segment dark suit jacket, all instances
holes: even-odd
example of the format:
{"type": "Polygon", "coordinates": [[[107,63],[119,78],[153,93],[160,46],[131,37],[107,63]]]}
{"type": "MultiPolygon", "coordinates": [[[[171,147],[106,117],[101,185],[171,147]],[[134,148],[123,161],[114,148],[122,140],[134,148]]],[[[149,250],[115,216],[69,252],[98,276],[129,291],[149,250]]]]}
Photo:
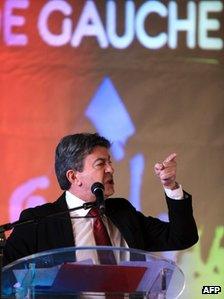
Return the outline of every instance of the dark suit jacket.
{"type": "MultiPolygon", "coordinates": [[[[197,228],[193,216],[191,201],[191,196],[184,191],[185,200],[174,200],[166,197],[169,214],[169,223],[161,221],[150,216],[146,217],[135,209],[126,199],[120,198],[109,198],[105,200],[106,210],[106,214],[119,230],[130,248],[140,249],[150,251],[162,251],[186,249],[196,243],[198,239],[197,228]]],[[[33,208],[26,209],[21,213],[20,220],[32,219],[36,219],[36,223],[19,226],[15,228],[7,240],[4,251],[3,265],[5,265],[15,260],[38,252],[57,248],[75,246],[74,241],[71,220],[68,213],[47,218],[45,216],[67,210],[67,205],[65,199],[65,192],[57,201],[33,208]]]]}

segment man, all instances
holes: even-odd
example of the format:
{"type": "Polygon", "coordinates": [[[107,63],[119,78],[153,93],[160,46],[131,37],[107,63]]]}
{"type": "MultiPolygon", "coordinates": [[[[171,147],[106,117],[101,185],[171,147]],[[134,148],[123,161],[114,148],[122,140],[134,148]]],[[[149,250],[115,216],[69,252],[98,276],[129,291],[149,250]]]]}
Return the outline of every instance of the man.
{"type": "Polygon", "coordinates": [[[135,209],[125,198],[111,198],[114,192],[114,182],[113,177],[114,171],[109,152],[110,142],[97,134],[82,133],[66,136],[62,139],[56,148],[55,163],[55,169],[60,188],[65,191],[58,200],[52,203],[48,203],[38,207],[25,210],[21,213],[20,220],[37,219],[37,223],[20,226],[14,229],[7,241],[4,252],[4,265],[22,257],[46,250],[57,248],[75,246],[91,246],[98,245],[93,230],[93,219],[88,217],[89,210],[79,210],[71,213],[45,218],[47,216],[79,206],[86,202],[95,201],[95,197],[90,188],[96,182],[103,183],[106,210],[103,222],[110,239],[111,245],[128,247],[150,251],[161,251],[186,249],[196,243],[198,239],[197,229],[193,216],[191,202],[191,195],[182,190],[181,186],[176,181],[176,154],[171,154],[161,163],[155,164],[155,172],[159,178],[164,188],[169,212],[169,223],[161,221],[150,216],[146,217],[135,209]]]}

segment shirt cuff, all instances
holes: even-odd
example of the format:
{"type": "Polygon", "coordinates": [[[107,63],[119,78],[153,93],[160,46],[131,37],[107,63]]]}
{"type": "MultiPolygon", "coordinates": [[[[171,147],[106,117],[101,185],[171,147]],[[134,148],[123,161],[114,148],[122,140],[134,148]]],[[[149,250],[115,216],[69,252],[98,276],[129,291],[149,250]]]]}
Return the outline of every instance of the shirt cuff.
{"type": "Polygon", "coordinates": [[[181,185],[180,184],[178,188],[173,190],[166,188],[164,188],[164,190],[167,196],[172,199],[179,200],[184,199],[184,195],[183,190],[181,185]]]}

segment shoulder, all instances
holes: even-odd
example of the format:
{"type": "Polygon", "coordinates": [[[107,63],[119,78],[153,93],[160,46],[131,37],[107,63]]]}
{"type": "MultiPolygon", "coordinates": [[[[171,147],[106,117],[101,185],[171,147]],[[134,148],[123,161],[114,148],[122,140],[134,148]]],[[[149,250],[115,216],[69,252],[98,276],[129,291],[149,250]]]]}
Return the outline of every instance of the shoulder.
{"type": "Polygon", "coordinates": [[[56,201],[48,203],[46,203],[42,205],[26,209],[22,211],[20,215],[20,219],[27,219],[32,217],[36,217],[39,218],[44,217],[53,213],[56,213],[66,209],[66,204],[64,192],[56,201]]]}
{"type": "Polygon", "coordinates": [[[107,198],[105,201],[105,203],[106,209],[110,210],[111,212],[124,211],[122,210],[129,211],[136,211],[134,207],[132,205],[127,199],[123,198],[107,198]]]}
{"type": "Polygon", "coordinates": [[[106,204],[109,205],[116,205],[120,204],[118,205],[132,206],[130,202],[127,199],[123,198],[115,198],[109,197],[111,198],[107,198],[105,201],[106,204]]]}

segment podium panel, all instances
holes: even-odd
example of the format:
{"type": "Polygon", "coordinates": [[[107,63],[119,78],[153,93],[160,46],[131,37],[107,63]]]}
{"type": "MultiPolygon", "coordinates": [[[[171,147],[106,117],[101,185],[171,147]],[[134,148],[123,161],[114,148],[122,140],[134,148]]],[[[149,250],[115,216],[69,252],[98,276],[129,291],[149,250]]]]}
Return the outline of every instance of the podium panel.
{"type": "Polygon", "coordinates": [[[179,297],[184,288],[184,276],[181,270],[177,267],[175,263],[167,259],[163,259],[144,251],[126,248],[114,247],[97,246],[95,247],[69,247],[46,251],[20,259],[4,267],[2,275],[2,298],[30,299],[33,298],[47,299],[54,298],[84,298],[88,299],[95,298],[119,299],[124,298],[174,299],[179,297]],[[112,264],[108,261],[103,264],[99,262],[99,257],[103,253],[105,257],[113,254],[117,263],[112,264]]]}

